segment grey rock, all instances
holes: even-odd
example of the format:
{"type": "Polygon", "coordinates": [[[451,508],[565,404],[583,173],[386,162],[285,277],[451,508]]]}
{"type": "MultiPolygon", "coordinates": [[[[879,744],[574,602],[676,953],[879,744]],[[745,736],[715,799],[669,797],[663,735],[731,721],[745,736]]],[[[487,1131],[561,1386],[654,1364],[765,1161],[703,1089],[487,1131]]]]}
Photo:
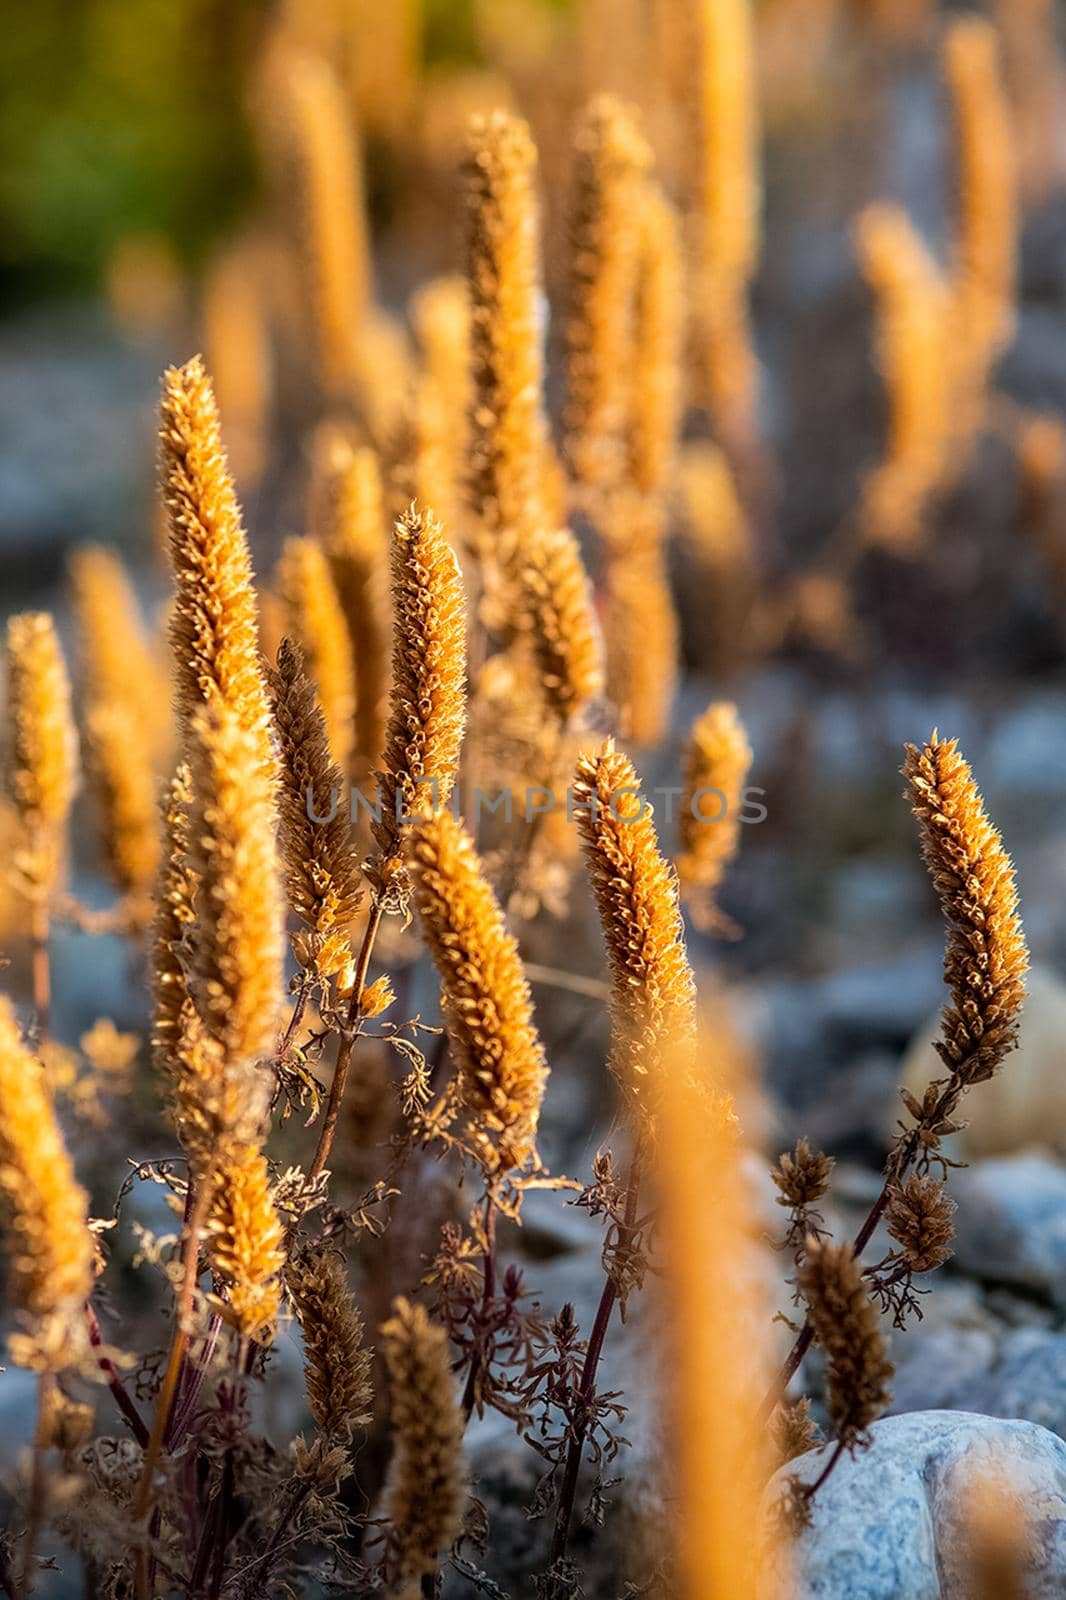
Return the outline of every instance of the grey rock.
{"type": "MultiPolygon", "coordinates": [[[[973,1483],[992,1474],[1032,1512],[1034,1533],[1027,1591],[1030,1600],[1049,1600],[1066,1592],[1066,1445],[1052,1433],[1029,1422],[996,1420],[963,1412],[927,1411],[883,1419],[874,1426],[871,1447],[852,1458],[843,1458],[814,1501],[811,1526],[790,1546],[790,1579],[779,1569],[766,1573],[762,1600],[903,1600],[968,1600],[966,1516],[973,1483]]],[[[813,1482],[825,1464],[827,1446],[787,1468],[773,1481],[767,1495],[773,1504],[789,1471],[807,1482],[813,1482]]]]}
{"type": "Polygon", "coordinates": [[[956,1266],[963,1271],[990,1282],[1012,1285],[1046,1294],[1057,1303],[1066,1305],[1066,1170],[1056,1162],[1036,1153],[979,1162],[953,1176],[952,1190],[959,1207],[956,1216],[956,1266]]]}

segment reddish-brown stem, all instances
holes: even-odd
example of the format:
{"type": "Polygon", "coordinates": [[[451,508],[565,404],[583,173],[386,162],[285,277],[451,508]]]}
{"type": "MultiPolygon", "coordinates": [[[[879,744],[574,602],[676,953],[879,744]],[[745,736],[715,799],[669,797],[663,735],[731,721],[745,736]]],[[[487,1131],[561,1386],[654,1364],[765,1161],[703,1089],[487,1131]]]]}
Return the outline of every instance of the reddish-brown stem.
{"type": "MultiPolygon", "coordinates": [[[[166,1431],[189,1338],[189,1328],[198,1274],[200,1242],[212,1195],[213,1184],[205,1181],[197,1191],[184,1228],[181,1284],[175,1312],[175,1326],[166,1368],[156,1403],[151,1432],[145,1450],[143,1469],[134,1505],[134,1518],[138,1521],[149,1519],[154,1500],[155,1472],[166,1431]]],[[[137,1551],[135,1571],[137,1600],[148,1600],[150,1587],[148,1550],[146,1544],[137,1551]]]]}
{"type": "MultiPolygon", "coordinates": [[[[105,1375],[111,1392],[118,1408],[128,1423],[137,1441],[144,1448],[148,1444],[149,1432],[112,1361],[103,1353],[97,1356],[97,1365],[105,1375]]],[[[87,1302],[85,1310],[90,1342],[94,1349],[100,1350],[103,1345],[103,1338],[98,1318],[91,1304],[87,1302]]]]}
{"type": "Polygon", "coordinates": [[[379,898],[372,907],[358,957],[346,1026],[339,1039],[334,1073],[316,1149],[304,1183],[304,1192],[309,1191],[317,1181],[328,1162],[344,1095],[368,969],[383,915],[383,907],[379,898]]]}
{"type": "MultiPolygon", "coordinates": [[[[618,1294],[614,1276],[607,1274],[585,1355],[573,1418],[549,1557],[549,1572],[554,1571],[565,1556],[573,1517],[578,1483],[591,1406],[595,1393],[597,1371],[618,1294]]],[[[643,1157],[643,1141],[639,1139],[631,1161],[623,1225],[619,1230],[618,1247],[623,1250],[632,1236],[636,1219],[643,1157]]]]}

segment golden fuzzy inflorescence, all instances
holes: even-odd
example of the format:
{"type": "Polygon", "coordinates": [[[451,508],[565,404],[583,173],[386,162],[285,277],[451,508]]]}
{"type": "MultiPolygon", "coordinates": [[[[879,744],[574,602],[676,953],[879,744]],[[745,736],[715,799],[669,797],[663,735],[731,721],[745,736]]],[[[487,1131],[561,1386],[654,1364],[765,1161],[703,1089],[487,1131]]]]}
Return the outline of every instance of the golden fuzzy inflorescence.
{"type": "Polygon", "coordinates": [[[283,979],[283,909],[275,835],[274,786],[260,763],[260,739],[227,704],[217,702],[198,713],[189,729],[193,811],[189,835],[189,861],[197,883],[197,915],[186,938],[190,992],[205,1027],[229,1063],[251,1063],[272,1048],[283,979]]]}
{"type": "Polygon", "coordinates": [[[580,830],[611,969],[612,1043],[610,1065],[624,1088],[643,1109],[653,1108],[659,1092],[658,1073],[666,1056],[691,1052],[695,1034],[695,985],[685,946],[676,875],[660,852],[651,810],[631,762],[608,739],[597,754],[580,757],[573,785],[573,808],[580,830]]]}
{"type": "Polygon", "coordinates": [[[1013,866],[987,814],[970,769],[954,740],[941,740],[935,732],[923,747],[908,746],[903,770],[914,812],[920,824],[922,851],[947,927],[944,976],[951,992],[951,1004],[945,1008],[937,1048],[953,1081],[965,1087],[992,1077],[1016,1042],[1029,957],[1020,917],[1013,866]]]}
{"type": "Polygon", "coordinates": [[[309,674],[315,684],[335,762],[344,772],[348,770],[354,745],[355,677],[352,640],[323,545],[310,538],[291,537],[285,541],[277,570],[277,588],[286,610],[286,627],[304,654],[309,674]]]}
{"type": "Polygon", "coordinates": [[[9,619],[6,638],[8,782],[22,833],[22,843],[16,862],[20,884],[34,901],[45,903],[55,888],[63,868],[66,827],[78,780],[76,729],[72,717],[70,683],[52,618],[44,613],[23,613],[9,619]]]}
{"type": "Polygon", "coordinates": [[[955,19],[945,33],[942,65],[951,96],[954,119],[959,198],[954,250],[953,289],[957,301],[955,335],[966,348],[969,382],[983,387],[989,368],[1011,338],[1014,322],[1014,301],[1019,227],[1016,162],[1011,116],[1001,75],[998,36],[993,24],[982,18],[971,16],[955,19]]]}
{"type": "Polygon", "coordinates": [[[757,368],[751,340],[747,294],[759,251],[760,185],[754,31],[751,0],[696,0],[692,10],[695,92],[691,194],[694,258],[691,297],[697,369],[701,376],[701,393],[724,435],[753,430],[757,368]]]}
{"type": "Polygon", "coordinates": [[[268,1344],[272,1338],[281,1300],[281,1270],[284,1264],[282,1224],[273,1203],[266,1157],[253,1145],[247,1145],[227,1156],[214,1176],[211,1207],[206,1230],[207,1249],[212,1269],[225,1289],[227,1314],[242,1335],[268,1344]]]}
{"type": "Polygon", "coordinates": [[[506,568],[522,535],[542,522],[540,478],[548,440],[543,406],[543,367],[539,279],[539,232],[533,181],[537,157],[527,124],[502,110],[471,123],[467,162],[467,271],[470,299],[470,331],[473,384],[470,493],[474,510],[501,566],[506,568]]]}
{"type": "Polygon", "coordinates": [[[197,356],[180,369],[170,369],[164,377],[160,432],[162,488],[169,518],[169,550],[177,591],[170,629],[178,716],[185,730],[199,707],[217,697],[226,703],[258,741],[258,760],[268,773],[274,767],[270,741],[270,714],[260,660],[257,609],[249,552],[233,484],[226,466],[216,403],[202,362],[197,356]]]}
{"type": "Polygon", "coordinates": [[[325,548],[337,594],[346,621],[355,668],[355,715],[352,777],[358,782],[381,759],[389,668],[388,637],[387,526],[381,472],[376,453],[370,447],[355,447],[343,436],[333,431],[320,437],[316,451],[314,532],[325,548]]]}
{"type": "Polygon", "coordinates": [[[380,818],[374,818],[373,831],[380,855],[373,878],[379,894],[402,877],[401,840],[405,820],[421,807],[446,807],[455,781],[466,715],[466,618],[464,594],[457,560],[433,514],[414,505],[397,521],[393,537],[391,562],[394,629],[392,686],[383,765],[379,778],[380,818]]]}
{"type": "Polygon", "coordinates": [[[444,1330],[431,1323],[423,1306],[398,1298],[393,1302],[392,1315],[381,1327],[382,1346],[389,1377],[394,1448],[385,1489],[384,1509],[392,1530],[393,1547],[389,1566],[389,1596],[417,1595],[418,1580],[432,1572],[459,1532],[465,1495],[462,1455],[463,1422],[454,1391],[448,1342],[444,1330]]]}
{"type": "Polygon", "coordinates": [[[573,246],[566,335],[568,394],[564,417],[569,464],[577,482],[592,489],[609,490],[616,486],[625,470],[631,353],[633,349],[634,307],[639,255],[641,187],[652,157],[635,112],[610,94],[594,97],[578,127],[571,227],[573,246]]]}
{"type": "Polygon", "coordinates": [[[467,1119],[469,1141],[487,1176],[540,1165],[536,1150],[537,1128],[548,1068],[533,1017],[532,997],[523,971],[517,941],[506,930],[502,912],[464,827],[446,811],[413,825],[410,852],[415,898],[424,935],[441,979],[444,1016],[457,1073],[455,1092],[467,1119]]]}
{"type": "Polygon", "coordinates": [[[156,913],[152,939],[153,1053],[157,1069],[174,1092],[185,1069],[186,1052],[195,1022],[195,1009],[189,994],[181,954],[184,940],[195,919],[196,878],[187,861],[192,798],[191,779],[187,764],[181,764],[167,786],[161,806],[161,847],[162,865],[156,892],[156,913]]]}
{"type": "Polygon", "coordinates": [[[286,1269],[285,1281],[303,1337],[305,1386],[311,1414],[326,1441],[348,1442],[355,1430],[366,1426],[371,1420],[372,1395],[371,1382],[372,1352],[365,1346],[363,1322],[351,1293],[343,1258],[330,1248],[320,1248],[298,1255],[286,1269]]]}
{"type": "Polygon", "coordinates": [[[279,840],[285,865],[288,902],[311,938],[298,934],[293,939],[302,964],[327,977],[340,970],[349,956],[349,931],[361,899],[359,859],[352,838],[348,808],[340,801],[345,789],[343,775],[331,756],[325,721],[297,646],[286,638],[279,647],[277,669],[268,669],[280,752],[282,780],[279,791],[279,840]]]}
{"type": "Polygon", "coordinates": [[[528,558],[523,574],[530,631],[546,701],[561,725],[570,724],[604,692],[603,645],[588,577],[577,542],[568,529],[557,529],[535,535],[530,542],[528,558]]]}
{"type": "Polygon", "coordinates": [[[80,1348],[74,1327],[92,1287],[94,1248],[88,1225],[88,1196],[75,1179],[73,1167],[62,1137],[43,1067],[24,1044],[10,1001],[0,997],[0,1186],[6,1199],[8,1258],[11,1270],[9,1295],[19,1321],[19,1333],[11,1337],[12,1356],[19,1364],[47,1370],[70,1363],[80,1348]]]}
{"type": "Polygon", "coordinates": [[[922,510],[947,469],[952,423],[951,294],[937,265],[900,207],[879,203],[863,210],[856,225],[856,241],[863,272],[876,298],[877,352],[889,406],[888,433],[884,463],[866,481],[860,515],[864,535],[870,542],[908,546],[920,535],[922,510]]]}
{"type": "Polygon", "coordinates": [[[362,371],[360,340],[366,326],[371,283],[371,270],[366,225],[361,158],[352,122],[337,75],[324,60],[298,55],[284,64],[282,83],[299,193],[298,206],[302,222],[300,240],[313,315],[315,347],[319,379],[327,394],[339,399],[357,390],[362,371]]]}
{"type": "Polygon", "coordinates": [[[692,726],[683,755],[683,783],[679,813],[679,832],[682,849],[676,861],[682,896],[700,927],[731,927],[716,905],[717,891],[738,847],[742,794],[752,760],[752,751],[736,707],[729,702],[713,702],[692,726]]]}
{"type": "Polygon", "coordinates": [[[826,1355],[829,1419],[836,1439],[850,1449],[861,1443],[869,1428],[892,1398],[888,1386],[894,1370],[888,1359],[875,1308],[871,1301],[860,1263],[849,1243],[835,1244],[808,1237],[796,1284],[803,1298],[815,1336],[826,1355]]]}
{"type": "Polygon", "coordinates": [[[118,556],[100,547],[88,546],[74,551],[69,564],[78,640],[84,729],[89,771],[101,818],[101,841],[109,869],[120,890],[146,904],[159,863],[156,793],[156,770],[169,742],[164,683],[159,665],[145,635],[142,620],[129,581],[118,556]]]}
{"type": "Polygon", "coordinates": [[[608,698],[617,706],[620,727],[633,744],[651,749],[661,741],[666,729],[677,682],[679,654],[679,629],[665,552],[660,539],[661,519],[657,508],[648,501],[625,495],[615,503],[614,537],[619,541],[618,553],[609,561],[605,589],[606,615],[604,625],[608,698]]]}
{"type": "Polygon", "coordinates": [[[661,495],[668,481],[676,447],[682,406],[682,347],[684,320],[680,234],[678,216],[657,185],[646,183],[640,193],[638,215],[638,248],[628,449],[629,475],[637,491],[646,495],[661,495]]]}
{"type": "Polygon", "coordinates": [[[205,277],[201,310],[205,353],[225,426],[231,464],[238,481],[245,485],[258,483],[264,469],[270,416],[273,366],[268,315],[270,257],[265,242],[250,236],[230,245],[213,262],[205,277]]]}
{"type": "Polygon", "coordinates": [[[410,312],[422,359],[409,404],[409,459],[410,494],[436,508],[453,542],[468,543],[470,533],[466,500],[472,396],[470,349],[470,298],[466,283],[459,275],[433,279],[412,297],[410,312]]]}

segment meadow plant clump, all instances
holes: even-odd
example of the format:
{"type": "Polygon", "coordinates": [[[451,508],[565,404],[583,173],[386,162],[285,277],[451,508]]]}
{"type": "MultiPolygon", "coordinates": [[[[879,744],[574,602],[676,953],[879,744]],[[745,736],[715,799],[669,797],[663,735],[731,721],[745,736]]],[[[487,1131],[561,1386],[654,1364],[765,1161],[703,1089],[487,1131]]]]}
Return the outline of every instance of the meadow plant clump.
{"type": "MultiPolygon", "coordinates": [[[[287,5],[267,32],[249,100],[272,201],[210,274],[205,312],[224,402],[199,356],[163,376],[158,465],[172,594],[155,632],[116,553],[88,546],[71,560],[78,694],[51,615],[13,616],[5,642],[10,998],[0,1002],[0,1175],[12,1316],[9,1359],[35,1374],[39,1411],[0,1555],[0,1584],[14,1600],[49,1591],[51,1564],[81,1563],[87,1595],[242,1600],[329,1588],[361,1597],[503,1592],[492,1576],[496,1532],[466,1442],[470,1424],[496,1411],[535,1466],[541,1554],[524,1592],[565,1600],[583,1593],[575,1536],[602,1520],[622,1455],[627,1397],[601,1385],[614,1324],[660,1293],[667,1448],[650,1572],[628,1576],[625,1591],[742,1600],[757,1595],[763,1492],[773,1472],[819,1443],[809,1402],[789,1389],[811,1344],[826,1356],[826,1464],[812,1483],[785,1474],[765,1542],[788,1541],[842,1456],[861,1448],[891,1396],[885,1320],[902,1330],[953,1242],[947,1139],[970,1092],[1010,1064],[1028,960],[1011,864],[957,744],[936,735],[905,751],[906,788],[948,933],[939,1077],[905,1105],[877,1199],[853,1241],[826,1229],[834,1161],[802,1137],[772,1168],[798,1322],[776,1378],[743,1114],[754,1086],[732,1068],[721,985],[700,998],[696,967],[742,932],[726,909],[753,747],[733,700],[716,697],[678,740],[675,698],[682,648],[672,535],[680,522],[713,619],[720,679],[791,633],[850,638],[846,582],[863,547],[912,556],[982,425],[1012,319],[1016,214],[994,28],[972,19],[952,23],[943,46],[962,179],[951,260],[940,266],[896,207],[869,206],[855,228],[889,403],[885,457],[867,471],[837,565],[762,586],[760,540],[771,518],[749,305],[761,234],[755,17],[744,0],[653,6],[647,78],[589,96],[568,133],[480,102],[453,139],[466,248],[464,272],[431,278],[411,299],[414,338],[375,301],[362,139],[391,140],[401,191],[415,157],[353,37],[287,5]],[[104,1021],[74,1049],[53,1036],[52,960],[57,923],[128,940],[149,1048],[104,1021]],[[574,1060],[550,1005],[569,986],[610,1019],[597,1100],[618,1099],[611,1138],[578,1173],[551,1172],[546,1107],[574,1060]],[[268,589],[256,589],[251,538],[226,452],[229,393],[242,481],[262,483],[274,446],[266,339],[292,367],[283,415],[306,469],[307,531],[288,531],[268,589]],[[602,1223],[601,1267],[587,1320],[528,1291],[517,1258],[535,1190],[602,1223]],[[90,911],[66,887],[79,743],[114,906],[90,911]],[[279,1344],[301,1341],[308,1425],[290,1440],[261,1431],[262,1400],[286,1382],[279,1344]],[[126,1107],[139,1142],[109,1188],[89,1164],[80,1116],[114,1096],[106,1152],[126,1107]],[[114,1225],[130,1186],[161,1189],[174,1225],[140,1232],[135,1305],[114,1225]],[[479,785],[490,772],[496,788],[568,795],[532,817],[482,815],[479,785]],[[579,971],[580,929],[595,910],[606,979],[579,971]],[[676,758],[678,809],[649,804],[665,750],[676,758]],[[892,1245],[879,1262],[863,1256],[882,1218],[892,1245]],[[273,296],[262,274],[271,259],[292,267],[273,296]],[[243,273],[258,311],[236,304],[243,273]]],[[[974,1539],[981,1579],[1018,1558],[990,1492],[974,1539]]],[[[397,104],[418,98],[415,56],[392,41],[397,104]]],[[[425,79],[425,105],[449,127],[441,83],[425,79]]]]}

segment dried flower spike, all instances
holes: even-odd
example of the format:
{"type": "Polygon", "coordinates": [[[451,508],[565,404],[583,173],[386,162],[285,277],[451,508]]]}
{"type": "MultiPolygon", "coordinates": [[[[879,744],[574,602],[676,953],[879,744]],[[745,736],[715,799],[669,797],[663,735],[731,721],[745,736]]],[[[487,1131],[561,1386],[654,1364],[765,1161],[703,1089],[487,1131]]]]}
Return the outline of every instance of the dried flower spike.
{"type": "Polygon", "coordinates": [[[603,693],[603,647],[588,577],[576,540],[567,529],[534,535],[524,574],[531,634],[543,689],[549,706],[562,726],[570,724],[603,693]]]}
{"type": "Polygon", "coordinates": [[[471,493],[473,509],[492,543],[501,567],[507,568],[523,535],[543,522],[540,479],[548,437],[542,397],[543,378],[539,297],[539,238],[533,180],[537,156],[527,125],[502,110],[471,122],[467,163],[467,271],[470,295],[471,355],[474,388],[471,451],[471,493]]]}
{"type": "Polygon", "coordinates": [[[411,840],[411,862],[416,901],[425,937],[441,978],[444,1014],[457,1072],[456,1094],[467,1115],[471,1144],[488,1177],[539,1164],[536,1149],[536,1132],[548,1068],[534,1023],[531,994],[523,972],[516,940],[505,929],[502,913],[464,828],[446,811],[414,824],[411,840]]]}
{"type": "Polygon", "coordinates": [[[571,227],[573,239],[572,273],[566,330],[568,397],[564,418],[569,462],[576,481],[591,488],[610,489],[620,482],[624,469],[629,403],[628,368],[633,347],[635,290],[637,279],[641,185],[652,156],[633,110],[611,95],[599,95],[590,103],[578,127],[571,227]]]}
{"type": "Polygon", "coordinates": [[[608,739],[595,756],[584,756],[578,761],[573,788],[573,807],[583,840],[587,863],[608,953],[612,980],[612,1029],[611,1066],[625,1090],[647,1109],[655,1103],[657,1071],[667,1054],[691,1050],[695,1031],[695,986],[685,947],[676,876],[660,852],[649,802],[641,795],[638,777],[630,761],[608,739]]]}
{"type": "Polygon", "coordinates": [[[287,538],[277,569],[277,588],[286,609],[286,627],[302,650],[326,724],[333,759],[343,772],[348,770],[354,745],[355,677],[352,641],[324,548],[313,539],[287,538]]]}
{"type": "Polygon", "coordinates": [[[825,1351],[827,1364],[828,1410],[835,1439],[848,1450],[862,1443],[870,1427],[891,1400],[888,1384],[895,1370],[888,1360],[875,1309],[870,1299],[859,1262],[850,1245],[821,1241],[809,1236],[796,1282],[807,1307],[815,1338],[825,1351]]]}
{"type": "Polygon", "coordinates": [[[284,1264],[282,1225],[272,1200],[266,1157],[255,1147],[245,1147],[225,1160],[217,1174],[207,1229],[207,1247],[212,1267],[225,1289],[228,1314],[242,1335],[269,1344],[280,1305],[281,1286],[279,1275],[284,1264]]]}
{"type": "Polygon", "coordinates": [[[777,1189],[776,1203],[790,1211],[786,1247],[792,1247],[799,1243],[810,1233],[819,1233],[816,1225],[821,1219],[815,1208],[819,1200],[827,1193],[835,1163],[833,1159],[811,1148],[809,1140],[805,1137],[798,1140],[793,1151],[783,1152],[769,1174],[777,1189]]]}
{"type": "Polygon", "coordinates": [[[432,1572],[459,1532],[465,1495],[461,1448],[463,1422],[454,1391],[447,1339],[443,1330],[430,1322],[424,1307],[398,1297],[393,1303],[393,1315],[381,1328],[383,1351],[389,1376],[394,1450],[385,1489],[385,1512],[392,1529],[388,1593],[397,1598],[416,1594],[418,1580],[432,1572]]]}
{"type": "Polygon", "coordinates": [[[715,901],[726,870],[737,852],[743,791],[753,755],[735,704],[715,701],[692,726],[683,757],[683,785],[679,814],[679,830],[682,850],[676,862],[683,900],[690,905],[697,926],[735,932],[729,918],[724,918],[715,901]]]}
{"type": "Polygon", "coordinates": [[[923,747],[908,746],[903,771],[921,832],[922,852],[947,925],[945,976],[953,1000],[942,1016],[942,1038],[936,1046],[954,1082],[965,1087],[991,1078],[1015,1044],[1029,956],[1020,919],[1013,867],[999,835],[989,819],[969,767],[954,741],[942,741],[935,732],[923,747]]]}
{"type": "Polygon", "coordinates": [[[88,1223],[88,1197],[75,1178],[72,1163],[63,1141],[42,1065],[24,1045],[10,1001],[0,996],[0,1187],[4,1192],[8,1217],[6,1232],[11,1275],[9,1291],[21,1330],[11,1338],[12,1359],[37,1370],[58,1370],[76,1359],[81,1346],[76,1327],[92,1286],[94,1250],[88,1223]]]}
{"type": "Polygon", "coordinates": [[[289,903],[311,937],[304,966],[313,966],[323,977],[339,972],[350,952],[348,932],[361,900],[359,860],[353,843],[347,807],[340,802],[344,791],[344,776],[332,759],[323,716],[297,646],[285,638],[279,648],[277,669],[268,669],[281,759],[281,783],[278,796],[280,844],[286,870],[285,884],[289,903]]]}
{"type": "Polygon", "coordinates": [[[631,406],[628,446],[629,475],[635,488],[644,495],[661,495],[666,488],[676,448],[682,405],[681,361],[684,317],[678,216],[657,186],[646,182],[640,195],[638,217],[639,226],[631,406]]]}
{"type": "Polygon", "coordinates": [[[169,519],[169,550],[177,591],[170,631],[179,719],[186,728],[200,706],[217,696],[229,706],[258,741],[258,759],[266,772],[273,772],[269,707],[260,663],[257,609],[249,552],[234,488],[226,467],[216,403],[200,358],[165,374],[160,425],[162,487],[169,519]]]}
{"type": "Polygon", "coordinates": [[[661,518],[656,504],[625,495],[615,502],[608,543],[620,545],[608,566],[605,597],[606,615],[604,626],[608,699],[618,708],[619,726],[636,746],[653,749],[665,734],[677,684],[679,651],[678,620],[660,533],[661,518]]]}
{"type": "Polygon", "coordinates": [[[405,820],[422,808],[446,807],[454,784],[465,723],[465,603],[457,560],[432,514],[414,505],[396,523],[392,547],[392,591],[395,622],[391,700],[379,794],[381,814],[372,827],[380,855],[374,879],[379,896],[402,886],[401,838],[405,820]]]}
{"type": "Polygon", "coordinates": [[[303,1337],[305,1383],[310,1411],[322,1435],[327,1441],[349,1441],[355,1431],[371,1422],[371,1351],[365,1346],[363,1322],[350,1291],[343,1259],[334,1251],[324,1247],[299,1255],[286,1269],[285,1280],[303,1337]]]}
{"type": "Polygon", "coordinates": [[[250,1063],[272,1049],[283,976],[283,913],[276,846],[273,785],[260,764],[262,742],[258,731],[249,730],[231,706],[217,701],[194,716],[190,732],[194,815],[190,829],[190,865],[197,878],[198,914],[187,935],[189,987],[203,1024],[229,1063],[250,1063]]]}
{"type": "Polygon", "coordinates": [[[35,901],[45,904],[56,885],[63,867],[66,825],[77,784],[76,733],[72,717],[69,679],[51,616],[43,613],[23,613],[8,621],[6,647],[8,759],[11,794],[23,833],[23,847],[16,861],[21,881],[35,901]]]}

